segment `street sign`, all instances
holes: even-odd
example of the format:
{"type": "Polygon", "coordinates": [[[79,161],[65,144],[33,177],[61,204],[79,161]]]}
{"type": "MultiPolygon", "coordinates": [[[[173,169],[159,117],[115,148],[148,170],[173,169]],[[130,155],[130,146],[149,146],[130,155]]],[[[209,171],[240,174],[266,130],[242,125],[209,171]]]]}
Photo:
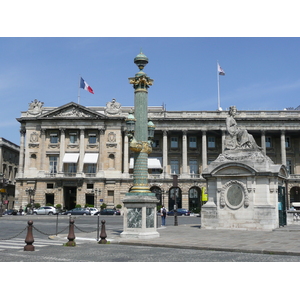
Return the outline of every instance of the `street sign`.
{"type": "Polygon", "coordinates": [[[98,200],[101,202],[103,202],[103,199],[98,200]]]}

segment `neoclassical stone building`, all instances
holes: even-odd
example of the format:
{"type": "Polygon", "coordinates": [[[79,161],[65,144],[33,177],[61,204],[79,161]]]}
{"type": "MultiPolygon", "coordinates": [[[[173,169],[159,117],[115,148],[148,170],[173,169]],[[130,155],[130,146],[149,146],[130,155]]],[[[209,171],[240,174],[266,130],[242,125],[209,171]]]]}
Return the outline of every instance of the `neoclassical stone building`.
{"type": "Polygon", "coordinates": [[[0,140],[0,210],[9,209],[14,207],[15,203],[15,178],[17,174],[19,161],[19,146],[13,143],[6,139],[1,137],[0,140]]]}
{"type": "MultiPolygon", "coordinates": [[[[89,204],[99,208],[102,202],[112,207],[122,203],[122,199],[132,186],[132,175],[133,159],[128,147],[125,119],[132,107],[124,107],[114,99],[102,107],[86,107],[73,102],[57,107],[45,107],[42,102],[35,100],[30,103],[28,110],[21,113],[21,117],[17,119],[21,124],[20,155],[19,168],[16,180],[16,198],[18,205],[24,206],[31,201],[27,191],[31,188],[35,190],[34,201],[43,205],[47,203],[59,204],[68,209],[72,208],[77,204],[84,205],[89,204]]],[[[151,189],[168,209],[173,209],[175,197],[179,207],[199,210],[201,203],[205,203],[206,182],[200,173],[223,152],[228,111],[167,111],[162,107],[149,107],[148,116],[156,126],[152,153],[149,156],[148,166],[149,170],[149,184],[151,189]],[[178,190],[173,188],[173,174],[178,175],[178,190]]],[[[288,207],[291,202],[300,207],[300,111],[291,109],[279,111],[239,111],[236,116],[239,126],[247,129],[273,162],[286,165],[290,173],[287,189],[288,193],[288,207]]]]}

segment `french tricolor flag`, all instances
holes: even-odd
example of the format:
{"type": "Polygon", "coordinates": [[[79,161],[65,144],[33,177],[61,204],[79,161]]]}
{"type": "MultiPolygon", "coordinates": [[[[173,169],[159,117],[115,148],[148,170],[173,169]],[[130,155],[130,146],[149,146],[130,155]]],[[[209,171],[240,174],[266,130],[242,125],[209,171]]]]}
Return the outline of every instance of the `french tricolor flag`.
{"type": "Polygon", "coordinates": [[[80,88],[81,88],[88,91],[93,94],[94,94],[93,89],[85,82],[87,81],[83,81],[85,80],[81,77],[80,82],[80,88]]]}

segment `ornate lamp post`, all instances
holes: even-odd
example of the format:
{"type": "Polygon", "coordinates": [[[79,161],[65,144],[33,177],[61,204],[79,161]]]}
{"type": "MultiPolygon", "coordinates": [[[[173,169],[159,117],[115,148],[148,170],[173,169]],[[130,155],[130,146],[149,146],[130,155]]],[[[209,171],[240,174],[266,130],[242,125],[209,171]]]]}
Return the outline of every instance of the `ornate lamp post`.
{"type": "Polygon", "coordinates": [[[134,152],[133,186],[130,192],[126,194],[123,200],[124,206],[124,230],[121,234],[121,237],[136,237],[143,238],[158,237],[159,235],[156,229],[156,224],[155,220],[157,199],[153,193],[151,193],[148,184],[148,156],[152,151],[152,144],[154,135],[155,127],[152,121],[148,119],[148,87],[153,84],[153,80],[149,78],[143,70],[148,62],[148,58],[141,51],[134,59],[134,63],[139,67],[139,72],[133,77],[129,78],[129,83],[133,85],[134,91],[134,115],[132,110],[125,121],[127,126],[127,135],[129,139],[129,144],[130,150],[134,152]]]}
{"type": "Polygon", "coordinates": [[[134,183],[131,192],[143,192],[149,193],[150,191],[148,185],[148,156],[152,151],[152,140],[154,133],[155,128],[153,123],[150,120],[147,127],[148,113],[148,87],[153,84],[153,80],[149,78],[143,70],[148,61],[148,59],[142,52],[135,57],[134,62],[138,67],[140,71],[135,76],[129,79],[130,84],[132,84],[135,91],[134,105],[135,109],[135,117],[131,111],[126,121],[130,133],[128,135],[130,143],[130,150],[134,151],[134,174],[133,172],[134,183]],[[149,136],[149,132],[152,136],[152,137],[149,136]]]}

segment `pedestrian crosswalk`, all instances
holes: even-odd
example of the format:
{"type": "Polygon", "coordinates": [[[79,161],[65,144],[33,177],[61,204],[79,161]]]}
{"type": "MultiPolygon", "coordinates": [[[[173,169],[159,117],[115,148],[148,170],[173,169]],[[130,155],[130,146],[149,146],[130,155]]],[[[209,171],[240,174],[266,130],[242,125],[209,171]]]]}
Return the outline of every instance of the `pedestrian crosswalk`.
{"type": "MultiPolygon", "coordinates": [[[[0,240],[0,251],[3,251],[11,249],[11,250],[15,249],[16,250],[23,250],[26,245],[25,240],[24,238],[14,238],[16,239],[6,240],[0,240]]],[[[38,238],[34,238],[34,241],[33,246],[37,249],[41,247],[52,246],[62,246],[63,244],[64,243],[68,241],[67,238],[65,241],[59,240],[42,239],[38,238]]]]}

